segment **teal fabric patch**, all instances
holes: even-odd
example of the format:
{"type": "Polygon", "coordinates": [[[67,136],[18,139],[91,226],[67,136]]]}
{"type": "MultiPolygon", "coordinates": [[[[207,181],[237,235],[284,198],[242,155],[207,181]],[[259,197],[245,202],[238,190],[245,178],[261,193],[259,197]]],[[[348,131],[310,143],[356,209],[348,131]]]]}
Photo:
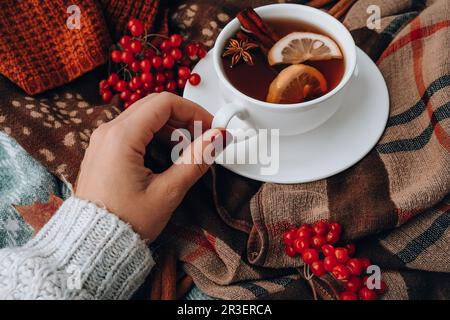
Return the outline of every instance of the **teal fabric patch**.
{"type": "Polygon", "coordinates": [[[13,205],[28,205],[38,201],[43,202],[47,201],[51,193],[66,199],[70,194],[70,190],[67,186],[27,153],[16,141],[7,135],[0,132],[0,248],[6,247],[19,246],[25,243],[32,235],[32,230],[30,226],[26,224],[18,212],[14,209],[13,205]]]}
{"type": "MultiPolygon", "coordinates": [[[[52,193],[59,196],[64,199],[70,196],[70,189],[62,181],[52,174],[43,166],[26,152],[15,140],[4,133],[0,132],[0,248],[18,246],[23,245],[33,234],[31,227],[26,223],[12,205],[28,205],[37,201],[46,202],[52,193]]],[[[188,293],[185,299],[190,300],[205,300],[214,299],[201,292],[195,285],[192,290],[188,293]]]]}
{"type": "Polygon", "coordinates": [[[184,299],[187,300],[218,300],[208,295],[207,295],[201,291],[198,287],[194,285],[190,291],[187,294],[184,299]]]}

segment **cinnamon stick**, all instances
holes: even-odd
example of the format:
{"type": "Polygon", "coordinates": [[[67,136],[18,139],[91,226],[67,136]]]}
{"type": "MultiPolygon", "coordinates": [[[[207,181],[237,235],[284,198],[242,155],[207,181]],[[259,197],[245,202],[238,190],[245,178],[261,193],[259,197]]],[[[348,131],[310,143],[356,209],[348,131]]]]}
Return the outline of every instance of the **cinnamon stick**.
{"type": "Polygon", "coordinates": [[[334,16],[337,19],[339,19],[343,17],[356,1],[357,0],[341,0],[327,12],[329,13],[329,14],[334,16]]]}
{"type": "Polygon", "coordinates": [[[313,0],[311,1],[310,1],[305,5],[317,8],[321,8],[329,4],[335,0],[313,0]]]}
{"type": "Polygon", "coordinates": [[[265,23],[259,15],[255,12],[253,8],[247,8],[246,11],[248,16],[251,20],[255,22],[255,23],[262,31],[265,34],[274,42],[277,42],[280,38],[273,30],[272,28],[265,23]]]}
{"type": "Polygon", "coordinates": [[[161,298],[161,269],[157,267],[155,267],[155,271],[151,279],[151,287],[150,300],[160,300],[161,298]]]}
{"type": "Polygon", "coordinates": [[[243,32],[242,31],[238,31],[236,34],[236,38],[241,41],[249,41],[249,37],[243,32]]]}
{"type": "Polygon", "coordinates": [[[176,296],[177,300],[179,300],[183,298],[187,293],[192,286],[193,284],[193,280],[191,276],[187,275],[181,279],[178,283],[177,285],[176,296]]]}
{"type": "Polygon", "coordinates": [[[257,38],[260,43],[264,46],[268,47],[272,47],[274,43],[278,41],[281,38],[267,25],[266,25],[259,15],[251,8],[247,8],[236,15],[241,24],[244,29],[257,38]]]}
{"type": "Polygon", "coordinates": [[[175,254],[172,250],[166,249],[162,258],[161,271],[161,300],[176,300],[176,286],[177,278],[176,274],[177,264],[177,259],[175,254]]]}

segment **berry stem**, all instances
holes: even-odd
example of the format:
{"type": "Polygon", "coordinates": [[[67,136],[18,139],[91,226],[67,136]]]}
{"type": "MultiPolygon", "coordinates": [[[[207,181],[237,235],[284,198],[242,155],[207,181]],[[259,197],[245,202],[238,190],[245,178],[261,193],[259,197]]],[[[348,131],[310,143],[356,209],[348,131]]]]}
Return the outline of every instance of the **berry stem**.
{"type": "Polygon", "coordinates": [[[316,289],[315,284],[313,280],[314,276],[314,274],[312,274],[310,269],[310,265],[309,264],[304,266],[304,271],[305,279],[307,279],[312,291],[314,300],[318,300],[318,298],[316,289]]]}
{"type": "Polygon", "coordinates": [[[133,76],[130,71],[126,68],[124,66],[124,71],[125,71],[124,75],[128,76],[128,79],[126,80],[130,81],[133,76]]]}
{"type": "Polygon", "coordinates": [[[149,46],[159,54],[161,54],[161,52],[158,47],[157,47],[154,45],[149,41],[147,41],[147,38],[151,36],[159,36],[165,38],[169,38],[167,37],[162,35],[154,34],[147,34],[147,31],[145,31],[145,35],[142,38],[143,43],[144,45],[144,49],[147,49],[149,46]]]}
{"type": "Polygon", "coordinates": [[[147,39],[149,37],[159,37],[167,39],[169,39],[169,37],[165,35],[157,34],[146,34],[143,38],[143,39],[147,39]]]}
{"type": "Polygon", "coordinates": [[[310,270],[310,266],[308,265],[304,265],[304,273],[305,279],[309,280],[308,281],[312,279],[314,276],[311,272],[310,270]]]}
{"type": "MultiPolygon", "coordinates": [[[[304,263],[303,270],[303,276],[304,278],[308,283],[311,288],[312,294],[313,294],[313,298],[314,300],[318,300],[317,290],[316,289],[313,279],[314,275],[310,272],[309,265],[305,264],[304,263]]],[[[301,274],[301,270],[299,269],[296,270],[301,274]]]]}

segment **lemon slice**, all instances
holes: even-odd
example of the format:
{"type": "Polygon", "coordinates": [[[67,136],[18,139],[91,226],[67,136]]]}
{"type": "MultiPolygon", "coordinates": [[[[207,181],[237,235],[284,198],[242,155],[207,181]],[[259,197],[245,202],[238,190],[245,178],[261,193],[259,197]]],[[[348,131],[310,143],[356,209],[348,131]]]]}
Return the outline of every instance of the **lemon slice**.
{"type": "Polygon", "coordinates": [[[281,71],[275,79],[271,83],[267,97],[267,102],[285,104],[298,103],[307,100],[313,99],[326,93],[328,88],[326,79],[320,71],[313,67],[301,64],[296,64],[288,67],[281,71]]]}
{"type": "Polygon", "coordinates": [[[285,63],[288,64],[297,64],[309,60],[313,61],[324,60],[329,60],[335,58],[342,59],[342,54],[340,49],[334,40],[326,36],[309,32],[294,32],[287,35],[275,43],[268,53],[268,60],[270,65],[285,63]]]}

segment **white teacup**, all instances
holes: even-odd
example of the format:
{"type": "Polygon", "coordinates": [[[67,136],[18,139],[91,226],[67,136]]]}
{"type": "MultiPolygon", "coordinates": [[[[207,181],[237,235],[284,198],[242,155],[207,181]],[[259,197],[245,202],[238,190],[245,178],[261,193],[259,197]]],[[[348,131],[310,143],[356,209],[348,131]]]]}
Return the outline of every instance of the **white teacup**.
{"type": "MultiPolygon", "coordinates": [[[[293,104],[276,104],[259,101],[240,92],[229,82],[224,72],[221,56],[228,41],[240,28],[240,23],[236,18],[226,25],[217,38],[213,51],[214,67],[219,79],[224,104],[216,114],[213,121],[213,127],[227,127],[231,119],[235,116],[246,122],[255,129],[279,129],[279,135],[295,135],[309,131],[319,126],[328,120],[341,106],[344,96],[349,93],[349,83],[356,73],[356,48],[353,38],[343,24],[330,15],[317,9],[302,5],[294,4],[273,4],[254,9],[263,18],[285,18],[291,20],[298,20],[310,25],[316,26],[334,39],[340,46],[344,56],[345,66],[344,76],[338,86],[326,94],[314,100],[293,104]]],[[[254,79],[254,83],[258,86],[258,79],[254,79]]]]}

